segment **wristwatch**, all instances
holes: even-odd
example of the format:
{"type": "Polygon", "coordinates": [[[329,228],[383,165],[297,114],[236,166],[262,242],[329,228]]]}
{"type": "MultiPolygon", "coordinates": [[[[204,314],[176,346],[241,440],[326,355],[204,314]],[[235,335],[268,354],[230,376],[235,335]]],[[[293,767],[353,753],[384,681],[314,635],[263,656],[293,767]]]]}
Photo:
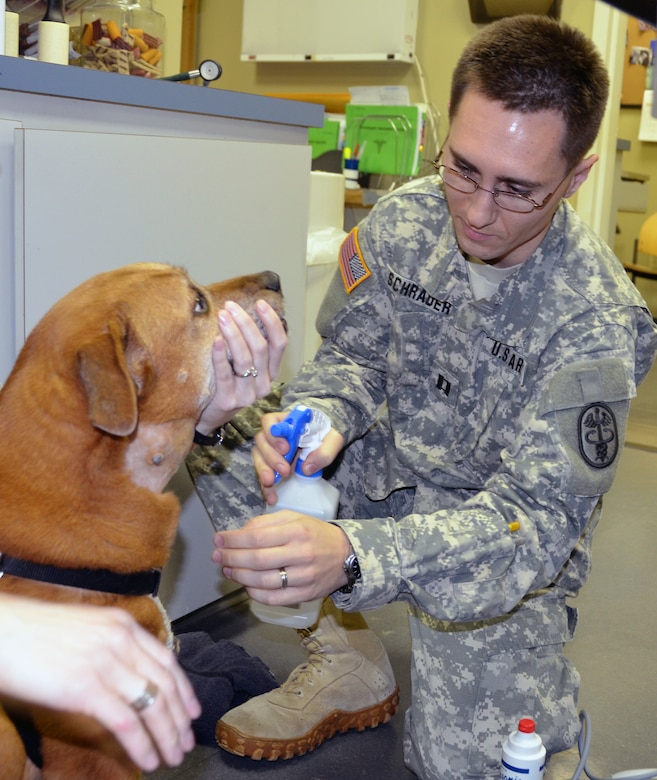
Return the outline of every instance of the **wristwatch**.
{"type": "Polygon", "coordinates": [[[339,593],[349,594],[352,592],[357,581],[361,580],[361,572],[357,556],[352,550],[345,560],[343,566],[343,570],[347,577],[347,585],[339,589],[339,593]]]}
{"type": "Polygon", "coordinates": [[[220,446],[223,441],[225,432],[223,425],[209,435],[203,434],[197,430],[195,430],[193,439],[194,443],[207,447],[220,446]]]}

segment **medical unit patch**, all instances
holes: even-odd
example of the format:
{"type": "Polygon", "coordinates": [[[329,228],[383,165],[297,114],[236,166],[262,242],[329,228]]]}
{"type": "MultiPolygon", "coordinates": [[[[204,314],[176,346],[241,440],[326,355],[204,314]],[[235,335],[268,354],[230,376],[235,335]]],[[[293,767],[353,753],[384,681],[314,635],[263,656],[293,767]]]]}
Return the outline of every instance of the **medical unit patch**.
{"type": "Polygon", "coordinates": [[[356,227],[346,237],[340,247],[339,256],[339,265],[345,288],[347,293],[351,292],[363,281],[371,275],[371,271],[367,266],[362,256],[358,241],[358,228],[356,227]]]}
{"type": "Polygon", "coordinates": [[[580,453],[587,464],[593,468],[602,469],[611,465],[616,458],[619,448],[619,437],[615,415],[611,409],[605,403],[595,403],[586,407],[580,414],[578,423],[579,445],[580,453]]]}

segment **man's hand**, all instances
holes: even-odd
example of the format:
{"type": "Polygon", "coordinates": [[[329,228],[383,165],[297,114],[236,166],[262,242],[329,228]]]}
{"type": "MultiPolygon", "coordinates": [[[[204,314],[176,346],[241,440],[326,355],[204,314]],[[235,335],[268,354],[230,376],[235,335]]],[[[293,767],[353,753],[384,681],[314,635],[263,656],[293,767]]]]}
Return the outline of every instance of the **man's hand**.
{"type": "Polygon", "coordinates": [[[216,385],[213,397],[203,413],[196,427],[199,432],[207,435],[231,420],[236,413],[270,392],[272,383],[278,377],[284,352],[288,342],[283,324],[271,306],[264,301],[258,301],[256,305],[258,315],[264,326],[267,334],[265,338],[254,321],[238,304],[229,301],[219,313],[219,323],[220,335],[215,342],[212,356],[216,385]]]}
{"type": "Polygon", "coordinates": [[[310,601],[327,595],[348,583],[342,566],[351,549],[348,538],[341,528],[331,523],[288,510],[253,517],[242,529],[217,533],[214,538],[216,548],[211,559],[222,566],[224,576],[243,585],[251,598],[269,605],[283,605],[310,601]],[[280,572],[283,567],[287,572],[288,586],[282,590],[280,572]]]}
{"type": "MultiPolygon", "coordinates": [[[[287,412],[277,412],[264,415],[261,420],[262,428],[255,437],[255,445],[252,451],[254,464],[266,503],[271,506],[276,503],[276,491],[274,483],[276,471],[283,477],[288,477],[293,467],[284,459],[289,449],[288,441],[281,437],[276,437],[271,434],[271,426],[285,419],[287,412]]],[[[318,448],[309,453],[302,467],[303,473],[311,475],[331,464],[343,448],[345,438],[332,427],[318,448]]]]}

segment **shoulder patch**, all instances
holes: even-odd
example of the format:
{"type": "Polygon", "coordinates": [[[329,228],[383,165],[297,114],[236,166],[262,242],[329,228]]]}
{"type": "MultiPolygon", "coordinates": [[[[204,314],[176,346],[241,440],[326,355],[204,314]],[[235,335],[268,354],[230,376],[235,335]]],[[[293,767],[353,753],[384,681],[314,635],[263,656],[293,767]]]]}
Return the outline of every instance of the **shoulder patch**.
{"type": "Polygon", "coordinates": [[[346,237],[340,247],[339,256],[339,264],[342,277],[346,292],[350,293],[364,280],[371,276],[371,272],[363,259],[358,240],[358,229],[356,226],[346,237]]]}
{"type": "Polygon", "coordinates": [[[588,465],[593,468],[602,469],[609,467],[615,460],[619,450],[619,439],[618,428],[614,411],[605,403],[593,403],[583,409],[579,416],[578,425],[578,437],[580,453],[588,465]]]}
{"type": "Polygon", "coordinates": [[[568,462],[564,485],[566,490],[576,496],[601,496],[611,488],[624,442],[631,398],[636,394],[634,384],[626,369],[625,360],[603,354],[589,354],[586,360],[580,360],[561,368],[551,379],[548,391],[542,394],[540,404],[542,417],[555,424],[554,433],[557,445],[562,448],[568,462]]]}

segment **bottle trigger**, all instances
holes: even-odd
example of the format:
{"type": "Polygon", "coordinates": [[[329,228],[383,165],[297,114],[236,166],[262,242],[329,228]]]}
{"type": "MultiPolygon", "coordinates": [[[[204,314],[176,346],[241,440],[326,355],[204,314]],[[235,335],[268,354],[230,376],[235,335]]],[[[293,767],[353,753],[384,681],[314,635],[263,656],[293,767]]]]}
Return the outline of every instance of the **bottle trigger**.
{"type": "MultiPolygon", "coordinates": [[[[302,406],[296,406],[288,415],[285,419],[271,426],[271,435],[286,439],[289,445],[288,451],[284,456],[286,462],[292,463],[298,448],[300,439],[312,417],[312,409],[302,406]]],[[[274,484],[277,484],[281,479],[281,475],[277,472],[275,472],[274,484]]]]}

